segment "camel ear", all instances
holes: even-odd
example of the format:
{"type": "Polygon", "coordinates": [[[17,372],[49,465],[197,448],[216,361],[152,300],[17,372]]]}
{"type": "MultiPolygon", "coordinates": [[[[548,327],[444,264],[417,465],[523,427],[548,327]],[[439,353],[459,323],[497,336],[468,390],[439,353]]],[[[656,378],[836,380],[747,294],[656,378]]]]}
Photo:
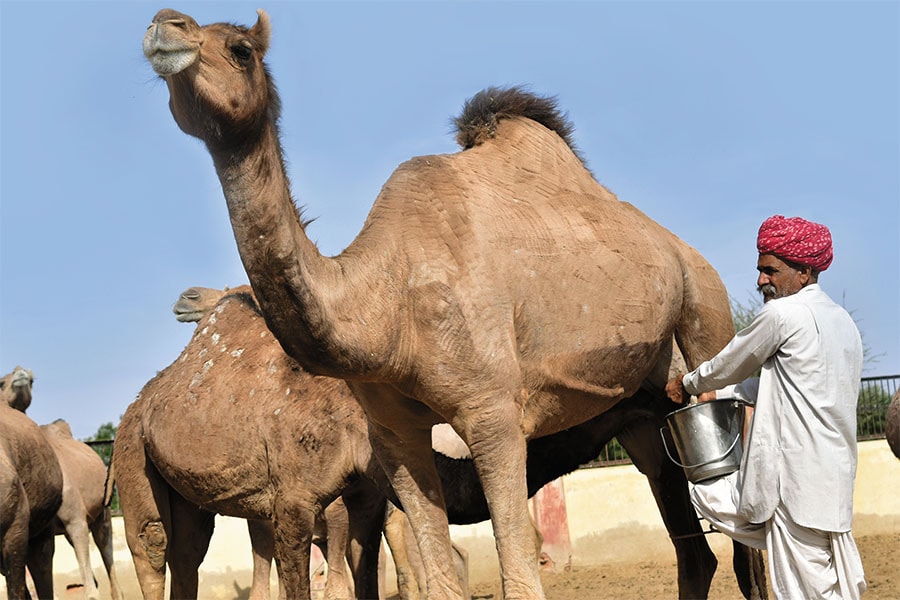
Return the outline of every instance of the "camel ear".
{"type": "Polygon", "coordinates": [[[270,19],[266,11],[262,9],[258,9],[258,22],[251,28],[250,33],[257,41],[261,54],[265,55],[269,47],[271,32],[271,24],[270,19]]]}

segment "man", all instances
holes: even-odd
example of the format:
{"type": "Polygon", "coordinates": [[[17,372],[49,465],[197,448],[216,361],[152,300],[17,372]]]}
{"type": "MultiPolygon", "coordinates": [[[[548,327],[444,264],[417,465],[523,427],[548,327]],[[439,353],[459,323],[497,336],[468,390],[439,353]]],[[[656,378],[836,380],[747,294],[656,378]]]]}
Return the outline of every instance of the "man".
{"type": "Polygon", "coordinates": [[[862,565],[851,531],[853,489],[857,465],[856,412],[862,363],[862,347],[859,333],[850,315],[826,295],[817,283],[819,273],[828,268],[833,258],[831,234],[825,226],[799,218],[776,215],[763,222],[758,232],[758,288],[765,300],[759,315],[717,355],[688,374],[671,379],[665,388],[672,401],[683,403],[693,394],[702,401],[717,397],[736,397],[755,404],[740,470],[730,475],[692,486],[693,505],[715,528],[752,547],[768,550],[770,584],[778,599],[859,598],[866,588],[862,565]],[[760,369],[759,378],[747,379],[760,369]]]}

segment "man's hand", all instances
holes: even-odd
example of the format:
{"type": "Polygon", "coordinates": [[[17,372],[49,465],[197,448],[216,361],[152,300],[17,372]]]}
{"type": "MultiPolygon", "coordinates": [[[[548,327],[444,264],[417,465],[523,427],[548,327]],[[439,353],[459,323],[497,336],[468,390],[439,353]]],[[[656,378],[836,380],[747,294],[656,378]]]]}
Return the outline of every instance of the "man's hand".
{"type": "Polygon", "coordinates": [[[688,403],[689,395],[683,385],[683,378],[684,374],[679,373],[666,384],[665,390],[668,397],[671,401],[680,404],[688,403]]]}

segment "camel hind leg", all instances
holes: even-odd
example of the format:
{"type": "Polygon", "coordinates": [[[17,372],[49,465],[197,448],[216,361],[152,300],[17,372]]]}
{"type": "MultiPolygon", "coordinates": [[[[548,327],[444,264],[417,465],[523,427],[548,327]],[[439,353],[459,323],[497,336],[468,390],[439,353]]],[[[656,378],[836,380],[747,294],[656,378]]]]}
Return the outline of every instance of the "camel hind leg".
{"type": "Polygon", "coordinates": [[[93,539],[99,551],[107,573],[110,585],[110,593],[113,600],[123,600],[124,596],[122,589],[117,578],[113,553],[113,536],[111,520],[111,511],[107,505],[91,525],[91,531],[93,539]]]}
{"type": "Polygon", "coordinates": [[[654,417],[643,418],[632,421],[617,433],[617,438],[628,453],[637,469],[646,476],[676,553],[679,598],[706,598],[717,566],[717,560],[703,535],[701,525],[690,499],[688,483],[682,468],[676,465],[666,456],[659,433],[669,409],[674,410],[675,406],[660,400],[658,414],[654,417]]]}

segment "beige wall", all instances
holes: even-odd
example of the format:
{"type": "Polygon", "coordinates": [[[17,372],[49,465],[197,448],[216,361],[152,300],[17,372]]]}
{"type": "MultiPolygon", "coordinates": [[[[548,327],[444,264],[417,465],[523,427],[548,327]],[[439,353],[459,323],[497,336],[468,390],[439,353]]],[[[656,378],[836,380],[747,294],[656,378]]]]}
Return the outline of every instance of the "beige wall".
{"type": "MultiPolygon", "coordinates": [[[[563,478],[572,550],[572,565],[598,564],[607,562],[645,560],[650,556],[675,557],[645,479],[632,465],[580,470],[563,478]]],[[[858,536],[873,532],[900,531],[900,495],[896,486],[900,478],[900,461],[892,455],[885,440],[878,440],[859,444],[859,468],[855,493],[854,530],[858,536]]],[[[250,584],[251,557],[245,521],[219,516],[208,555],[201,568],[201,573],[230,573],[247,588],[250,584]]],[[[471,580],[478,581],[497,578],[498,569],[490,522],[467,526],[453,526],[451,533],[455,541],[469,552],[471,580]]],[[[62,537],[58,537],[54,568],[58,580],[77,582],[77,566],[71,549],[62,537]]],[[[134,571],[124,539],[121,517],[114,520],[116,562],[121,577],[134,578],[134,571]]],[[[730,562],[730,541],[722,533],[708,536],[712,549],[730,562]]],[[[92,555],[93,565],[102,589],[105,580],[99,556],[94,548],[92,555]]]]}

